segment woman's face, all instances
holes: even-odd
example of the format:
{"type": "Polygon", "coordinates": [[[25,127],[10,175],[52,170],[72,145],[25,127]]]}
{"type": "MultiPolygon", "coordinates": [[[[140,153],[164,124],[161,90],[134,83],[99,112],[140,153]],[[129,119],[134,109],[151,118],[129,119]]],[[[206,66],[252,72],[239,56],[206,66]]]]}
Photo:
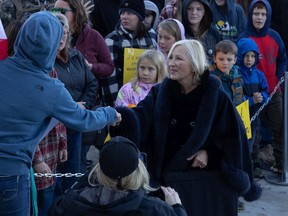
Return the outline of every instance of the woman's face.
{"type": "Polygon", "coordinates": [[[65,15],[68,21],[71,34],[72,33],[74,33],[74,14],[71,7],[68,5],[70,4],[62,0],[57,0],[55,3],[54,7],[57,8],[61,8],[66,9],[65,14],[62,15],[65,15]]]}
{"type": "Polygon", "coordinates": [[[219,6],[224,6],[226,2],[226,0],[215,0],[216,4],[219,6]]]}
{"type": "Polygon", "coordinates": [[[69,33],[68,28],[65,28],[64,26],[63,30],[63,34],[58,48],[58,52],[59,52],[64,49],[68,38],[69,33]]]}
{"type": "Polygon", "coordinates": [[[166,31],[164,30],[160,27],[158,30],[158,44],[160,49],[162,53],[167,54],[170,50],[172,46],[176,41],[175,37],[174,37],[166,31]]]}
{"type": "Polygon", "coordinates": [[[187,83],[191,83],[192,84],[194,74],[193,70],[192,65],[189,58],[188,59],[187,53],[185,49],[182,45],[177,45],[172,51],[171,55],[169,56],[168,63],[168,70],[170,78],[177,81],[181,84],[187,83]]]}
{"type": "Polygon", "coordinates": [[[193,1],[188,5],[187,10],[187,12],[188,20],[191,25],[199,25],[201,21],[205,14],[205,10],[204,5],[197,1],[193,1]]]}
{"type": "Polygon", "coordinates": [[[125,29],[129,31],[136,31],[138,24],[139,20],[138,16],[133,13],[132,13],[128,11],[123,11],[120,15],[120,19],[121,23],[124,28],[125,29]]]}

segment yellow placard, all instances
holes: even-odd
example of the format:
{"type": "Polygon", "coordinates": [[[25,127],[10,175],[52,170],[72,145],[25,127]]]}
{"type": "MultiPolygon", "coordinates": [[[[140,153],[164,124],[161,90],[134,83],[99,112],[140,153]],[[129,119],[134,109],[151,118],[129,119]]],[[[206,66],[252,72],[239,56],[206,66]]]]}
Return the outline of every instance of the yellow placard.
{"type": "Polygon", "coordinates": [[[247,99],[246,101],[245,101],[237,106],[236,107],[237,110],[244,124],[246,131],[247,137],[249,140],[252,136],[252,134],[250,120],[249,103],[247,99]]]}
{"type": "Polygon", "coordinates": [[[124,48],[124,58],[123,75],[123,84],[124,84],[128,82],[135,76],[136,72],[137,61],[139,57],[145,50],[146,49],[132,48],[124,48]]]}

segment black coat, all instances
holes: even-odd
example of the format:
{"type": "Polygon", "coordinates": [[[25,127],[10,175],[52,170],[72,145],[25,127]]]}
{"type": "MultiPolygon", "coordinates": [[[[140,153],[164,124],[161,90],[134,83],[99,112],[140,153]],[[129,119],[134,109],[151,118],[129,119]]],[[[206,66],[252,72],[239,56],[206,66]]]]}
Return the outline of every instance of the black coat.
{"type": "Polygon", "coordinates": [[[94,187],[89,186],[73,189],[55,202],[53,208],[50,210],[49,215],[60,216],[88,216],[93,215],[102,216],[128,216],[132,215],[139,216],[187,216],[187,215],[182,205],[178,204],[174,205],[173,207],[158,198],[148,196],[144,190],[130,191],[118,191],[98,185],[94,187]]]}
{"type": "MultiPolygon", "coordinates": [[[[112,136],[116,135],[124,127],[126,131],[130,131],[130,136],[135,127],[125,128],[125,122],[131,122],[128,118],[136,118],[140,127],[140,149],[148,154],[148,169],[153,180],[164,185],[163,178],[166,172],[185,171],[192,164],[186,159],[201,149],[207,150],[209,158],[207,169],[217,169],[221,171],[229,185],[231,185],[239,194],[244,196],[245,199],[250,201],[258,199],[261,195],[261,189],[258,185],[254,183],[253,173],[250,153],[248,147],[248,142],[245,129],[238,113],[230,99],[222,89],[220,81],[213,75],[207,72],[203,75],[201,85],[194,89],[196,96],[190,98],[198,99],[192,109],[196,110],[196,115],[192,118],[194,127],[189,134],[181,134],[181,136],[186,136],[185,142],[181,143],[174,155],[168,163],[164,164],[166,148],[171,141],[168,137],[170,136],[171,113],[175,113],[175,104],[181,91],[181,88],[178,82],[168,79],[164,80],[162,84],[153,87],[144,100],[140,102],[136,108],[130,109],[122,107],[115,108],[125,116],[119,128],[112,129],[112,136]]],[[[193,106],[194,101],[186,101],[193,106]]]]}

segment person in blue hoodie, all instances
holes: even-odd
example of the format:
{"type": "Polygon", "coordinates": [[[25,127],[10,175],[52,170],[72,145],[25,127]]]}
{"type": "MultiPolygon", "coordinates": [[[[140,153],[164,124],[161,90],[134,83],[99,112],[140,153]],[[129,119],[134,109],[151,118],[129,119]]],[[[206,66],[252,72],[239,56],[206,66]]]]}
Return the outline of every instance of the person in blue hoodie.
{"type": "Polygon", "coordinates": [[[223,39],[229,39],[233,41],[237,41],[236,40],[240,34],[244,31],[247,18],[244,10],[241,5],[237,4],[236,4],[234,0],[212,0],[210,3],[210,7],[212,11],[213,15],[213,23],[214,27],[218,30],[221,35],[223,39]]]}
{"type": "MultiPolygon", "coordinates": [[[[267,100],[269,96],[268,93],[268,86],[267,81],[262,71],[256,68],[256,67],[259,62],[259,50],[257,45],[253,39],[249,38],[243,38],[238,41],[237,46],[238,46],[237,63],[239,66],[239,70],[242,76],[243,83],[242,85],[243,87],[244,99],[249,101],[249,105],[250,117],[254,116],[257,111],[267,100]]],[[[260,163],[258,158],[260,137],[260,120],[258,116],[251,124],[252,133],[252,137],[249,141],[249,145],[252,158],[254,162],[254,177],[256,174],[259,178],[261,176],[260,169],[260,163]]]]}
{"type": "Polygon", "coordinates": [[[49,12],[44,11],[33,14],[22,26],[16,39],[14,47],[15,54],[0,62],[0,92],[2,92],[0,102],[0,165],[0,215],[12,215],[17,216],[30,215],[30,179],[29,172],[36,147],[39,142],[48,132],[48,128],[52,128],[51,119],[54,118],[61,122],[66,126],[79,131],[83,131],[98,130],[110,124],[115,124],[121,121],[121,115],[110,107],[106,107],[100,108],[96,111],[83,110],[73,99],[60,81],[49,76],[54,64],[59,44],[63,33],[63,29],[61,24],[55,16],[49,12]]]}

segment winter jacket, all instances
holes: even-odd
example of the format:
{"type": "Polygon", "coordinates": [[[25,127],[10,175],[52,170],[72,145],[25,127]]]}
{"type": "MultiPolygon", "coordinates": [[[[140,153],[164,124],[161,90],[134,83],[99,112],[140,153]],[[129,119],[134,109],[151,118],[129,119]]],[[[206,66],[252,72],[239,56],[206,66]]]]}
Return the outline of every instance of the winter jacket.
{"type": "Polygon", "coordinates": [[[71,95],[75,102],[86,102],[85,107],[90,110],[96,102],[97,87],[98,88],[96,79],[91,72],[86,64],[82,54],[77,50],[69,48],[68,51],[68,62],[66,63],[62,62],[61,60],[57,58],[55,64],[55,69],[58,75],[58,79],[64,83],[65,87],[71,95]]]}
{"type": "Polygon", "coordinates": [[[182,205],[178,204],[174,205],[173,207],[158,198],[148,196],[145,191],[141,189],[134,191],[123,191],[115,190],[99,185],[93,187],[89,186],[78,189],[73,189],[56,202],[56,203],[49,215],[52,216],[95,216],[93,215],[102,216],[127,216],[131,215],[144,216],[187,216],[187,215],[182,205]]]}
{"type": "Polygon", "coordinates": [[[254,40],[253,40],[249,38],[243,38],[239,40],[237,44],[238,48],[237,60],[239,67],[239,72],[241,73],[243,82],[243,87],[244,99],[249,101],[250,111],[250,116],[254,115],[261,105],[266,102],[267,98],[269,97],[268,92],[268,86],[267,81],[263,73],[263,72],[256,68],[257,65],[259,61],[259,51],[257,45],[254,40]],[[256,54],[256,59],[255,63],[252,67],[248,68],[248,67],[244,65],[244,56],[248,51],[252,51],[256,54]],[[253,97],[253,93],[256,93],[254,92],[259,92],[263,96],[263,100],[262,103],[256,104],[254,102],[253,97]]]}
{"type": "Polygon", "coordinates": [[[139,137],[140,142],[139,146],[141,150],[147,153],[148,168],[152,182],[165,185],[164,174],[174,171],[186,171],[188,167],[191,167],[191,162],[186,159],[201,149],[207,150],[209,159],[206,170],[220,170],[226,181],[230,186],[247,200],[254,200],[259,198],[261,194],[261,188],[254,181],[248,142],[245,129],[241,120],[233,104],[227,95],[222,89],[220,80],[206,71],[201,78],[201,84],[195,89],[187,95],[181,93],[181,87],[179,83],[167,78],[160,84],[153,87],[145,98],[134,108],[116,107],[117,110],[122,113],[123,122],[118,127],[114,128],[113,135],[118,135],[122,133],[134,131],[137,125],[129,125],[124,122],[131,123],[136,118],[140,128],[139,137]]]}
{"type": "Polygon", "coordinates": [[[106,44],[104,39],[100,34],[100,33],[95,30],[91,28],[86,24],[83,29],[80,33],[76,42],[75,47],[75,48],[81,52],[86,60],[90,63],[92,63],[92,68],[91,70],[94,75],[97,79],[102,79],[100,78],[108,77],[112,74],[114,67],[109,50],[106,44]]]}
{"type": "Polygon", "coordinates": [[[187,9],[189,5],[193,0],[185,0],[183,1],[182,12],[182,22],[185,28],[186,38],[189,39],[196,39],[200,40],[204,47],[207,56],[210,64],[211,63],[212,65],[214,53],[214,48],[217,42],[221,41],[222,37],[220,33],[212,26],[213,16],[212,12],[209,5],[207,1],[205,0],[197,1],[204,5],[205,10],[205,14],[202,20],[206,20],[207,23],[205,27],[202,21],[200,24],[204,30],[205,30],[203,34],[197,37],[195,36],[190,27],[190,24],[188,20],[187,9]]]}
{"type": "Polygon", "coordinates": [[[156,32],[152,29],[148,31],[144,37],[140,38],[136,38],[134,34],[128,31],[121,25],[120,25],[104,39],[109,49],[114,65],[114,70],[111,76],[107,78],[102,79],[102,93],[104,101],[106,105],[114,106],[114,103],[117,97],[117,93],[123,84],[123,77],[124,55],[124,49],[127,48],[155,49],[157,48],[157,41],[156,43],[157,37],[156,32]]]}
{"type": "Polygon", "coordinates": [[[231,100],[232,100],[234,105],[236,106],[243,102],[244,101],[243,88],[243,84],[242,77],[237,66],[234,65],[231,69],[229,73],[229,75],[227,75],[222,72],[217,68],[211,72],[213,74],[217,76],[221,80],[223,88],[228,95],[231,100]]]}
{"type": "Polygon", "coordinates": [[[216,0],[212,0],[210,4],[210,7],[212,11],[213,15],[213,24],[215,28],[219,31],[222,36],[223,39],[230,39],[234,41],[236,41],[236,40],[240,34],[244,31],[246,23],[246,15],[243,8],[238,4],[234,3],[234,0],[226,0],[226,2],[224,6],[218,6],[215,1],[216,0]]]}
{"type": "Polygon", "coordinates": [[[284,44],[279,34],[274,30],[270,28],[271,19],[272,11],[269,2],[266,0],[253,0],[250,5],[248,13],[248,18],[246,27],[244,32],[239,36],[238,40],[242,38],[250,38],[254,40],[259,48],[259,52],[261,57],[257,66],[257,68],[263,72],[266,78],[269,88],[269,94],[271,93],[283,75],[284,71],[286,70],[287,60],[286,52],[284,44]],[[253,13],[253,8],[257,2],[262,2],[266,6],[267,12],[267,18],[263,28],[258,32],[253,25],[252,17],[253,13]]]}
{"type": "Polygon", "coordinates": [[[63,32],[63,28],[57,18],[49,12],[42,12],[31,15],[21,28],[15,42],[15,55],[0,62],[0,92],[2,92],[0,111],[0,175],[19,175],[28,174],[36,147],[49,125],[51,118],[56,118],[66,126],[79,131],[99,130],[107,125],[115,122],[116,118],[116,111],[112,108],[100,108],[99,111],[90,111],[81,109],[74,101],[64,86],[62,82],[49,76],[54,65],[57,51],[63,32]]]}

